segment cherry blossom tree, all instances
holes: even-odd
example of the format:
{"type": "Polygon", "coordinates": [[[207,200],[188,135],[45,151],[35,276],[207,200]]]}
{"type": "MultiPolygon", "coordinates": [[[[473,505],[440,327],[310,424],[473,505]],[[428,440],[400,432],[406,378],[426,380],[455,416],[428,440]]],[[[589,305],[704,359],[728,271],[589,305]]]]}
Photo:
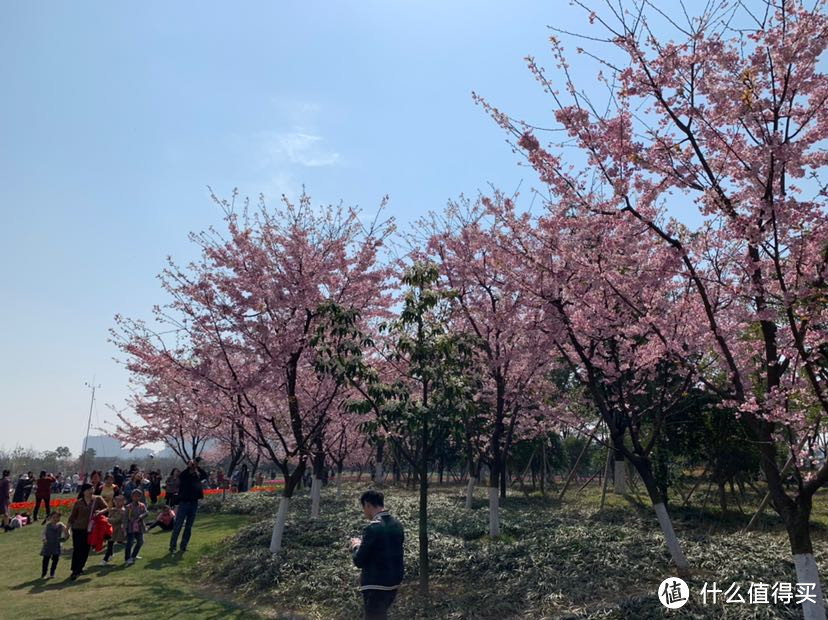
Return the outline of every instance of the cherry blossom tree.
{"type": "Polygon", "coordinates": [[[463,334],[448,330],[450,310],[447,292],[436,287],[439,276],[437,266],[429,262],[416,262],[405,269],[400,281],[405,288],[398,319],[379,325],[379,331],[385,335],[379,347],[366,335],[359,311],[330,303],[321,310],[327,321],[321,325],[314,340],[319,356],[319,366],[340,383],[351,387],[358,394],[350,409],[361,414],[373,414],[373,419],[361,425],[366,433],[390,442],[415,471],[419,485],[419,581],[421,594],[427,595],[429,586],[428,523],[428,468],[435,456],[437,447],[454,433],[458,423],[458,404],[470,399],[467,366],[469,344],[463,334]]]}
{"type": "MultiPolygon", "coordinates": [[[[437,257],[440,274],[455,306],[453,329],[469,333],[477,351],[483,376],[480,397],[486,404],[485,434],[479,458],[489,469],[490,536],[499,536],[499,498],[505,497],[507,476],[506,465],[510,450],[519,433],[523,432],[526,412],[540,400],[539,387],[542,383],[544,369],[550,362],[550,350],[544,346],[545,337],[536,327],[541,314],[537,306],[527,302],[527,296],[511,276],[513,256],[502,251],[500,228],[482,204],[463,200],[452,204],[441,216],[435,216],[424,228],[430,232],[426,251],[437,257]]],[[[468,496],[473,491],[474,465],[470,460],[468,496]]]]}
{"type": "Polygon", "coordinates": [[[120,329],[112,331],[113,341],[128,358],[123,362],[129,372],[133,391],[126,408],[135,415],[116,410],[119,422],[109,433],[126,447],[136,447],[153,443],[163,442],[184,461],[199,457],[210,442],[215,442],[230,455],[231,468],[243,458],[245,448],[244,437],[237,420],[229,412],[231,403],[223,402],[222,396],[198,379],[196,368],[199,362],[191,358],[183,359],[174,352],[166,348],[165,343],[141,321],[133,321],[119,316],[115,318],[120,329]]]}
{"type": "Polygon", "coordinates": [[[825,378],[825,277],[828,266],[825,169],[828,157],[823,145],[828,131],[828,77],[822,71],[828,31],[828,17],[822,0],[809,5],[797,0],[770,0],[749,5],[711,2],[700,15],[679,20],[650,3],[632,3],[622,11],[589,12],[589,19],[600,32],[588,36],[611,45],[614,55],[592,54],[603,64],[600,80],[610,89],[609,107],[603,108],[573,82],[560,39],[552,37],[552,53],[559,72],[552,78],[530,57],[529,68],[555,102],[557,126],[585,154],[583,165],[566,166],[559,144],[541,144],[540,131],[516,121],[481,100],[496,120],[514,136],[515,146],[535,168],[555,202],[576,205],[582,211],[611,214],[619,224],[632,219],[648,229],[651,241],[673,252],[699,308],[693,321],[705,327],[704,340],[716,365],[699,369],[708,386],[738,411],[761,451],[761,465],[774,508],[785,523],[799,583],[813,584],[815,603],[803,603],[805,618],[824,618],[824,603],[810,535],[810,517],[813,495],[828,482],[828,463],[816,463],[806,449],[809,437],[818,436],[828,409],[825,378]],[[661,217],[661,205],[696,212],[702,223],[691,230],[661,217]],[[679,40],[666,42],[657,33],[659,20],[671,24],[679,40]],[[789,471],[796,482],[794,490],[785,489],[784,480],[789,471]],[[778,461],[779,447],[790,455],[786,464],[778,461]]]}
{"type": "MultiPolygon", "coordinates": [[[[509,234],[503,236],[501,244],[523,260],[523,266],[514,272],[515,281],[520,282],[527,296],[534,297],[546,309],[541,325],[561,358],[569,367],[573,378],[581,384],[607,429],[616,457],[616,481],[624,479],[625,459],[633,465],[645,484],[675,564],[684,570],[687,566],[653,472],[651,454],[667,419],[686,405],[686,395],[695,382],[696,366],[687,362],[701,355],[695,348],[699,330],[690,318],[694,316],[694,299],[687,294],[687,285],[677,276],[681,267],[673,252],[649,241],[647,228],[638,221],[615,221],[611,215],[577,211],[574,207],[549,205],[547,213],[534,222],[517,216],[510,200],[487,201],[508,228],[509,234]]],[[[597,429],[594,420],[585,420],[593,434],[597,429]]]]}
{"type": "MultiPolygon", "coordinates": [[[[336,405],[341,385],[324,373],[317,372],[311,338],[316,329],[319,305],[328,300],[357,309],[367,317],[384,312],[389,299],[383,292],[388,273],[379,256],[385,238],[393,231],[393,223],[376,221],[366,227],[355,210],[332,206],[314,209],[307,193],[296,204],[285,198],[281,208],[269,208],[262,200],[254,210],[247,202],[237,213],[235,193],[232,201],[216,200],[225,211],[226,231],[211,230],[191,236],[203,251],[200,261],[183,268],[171,262],[160,279],[173,302],[155,312],[160,324],[177,332],[184,344],[179,347],[203,361],[191,370],[198,380],[226,396],[234,406],[224,413],[237,417],[241,428],[251,443],[282,470],[285,482],[270,547],[274,553],[279,552],[289,504],[309,459],[316,459],[316,477],[324,471],[324,435],[329,415],[336,405]]],[[[318,513],[318,484],[314,511],[318,513]]]]}
{"type": "MultiPolygon", "coordinates": [[[[370,415],[362,415],[349,411],[344,404],[334,410],[330,416],[324,439],[325,452],[336,467],[337,476],[336,483],[336,498],[341,499],[343,469],[347,465],[358,465],[367,461],[372,450],[368,436],[360,430],[362,425],[369,420],[370,415]]],[[[345,399],[354,399],[355,395],[348,396],[346,391],[345,399]]]]}

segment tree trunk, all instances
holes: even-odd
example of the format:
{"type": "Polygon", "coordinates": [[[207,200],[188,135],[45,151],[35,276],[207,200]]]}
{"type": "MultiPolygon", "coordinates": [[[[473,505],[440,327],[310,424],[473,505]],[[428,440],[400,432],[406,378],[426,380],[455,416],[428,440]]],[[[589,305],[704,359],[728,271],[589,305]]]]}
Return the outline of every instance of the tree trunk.
{"type": "Polygon", "coordinates": [[[815,587],[811,589],[809,593],[813,593],[813,600],[802,601],[802,607],[804,620],[823,620],[826,618],[824,601],[822,593],[819,571],[813,553],[805,554],[794,554],[794,560],[798,584],[815,584],[815,587]]]}
{"type": "Polygon", "coordinates": [[[311,491],[311,519],[319,518],[322,481],[319,477],[314,476],[312,480],[311,491]]]}
{"type": "Polygon", "coordinates": [[[426,473],[426,466],[424,463],[420,472],[419,497],[419,561],[420,565],[419,576],[420,593],[427,597],[429,582],[428,533],[427,513],[428,487],[428,479],[426,473]]]}
{"type": "Polygon", "coordinates": [[[377,444],[376,460],[375,469],[375,485],[380,486],[382,485],[384,475],[382,458],[383,460],[383,442],[379,441],[377,444]]]}
{"type": "MultiPolygon", "coordinates": [[[[315,519],[319,517],[321,495],[322,479],[324,475],[325,467],[325,452],[319,448],[314,455],[313,464],[313,475],[311,489],[311,518],[315,519]]],[[[317,447],[322,448],[321,445],[317,447]]]]}
{"type": "Polygon", "coordinates": [[[653,505],[671,556],[674,562],[679,569],[687,569],[689,565],[682,551],[664,503],[658,503],[653,505]]]}
{"type": "Polygon", "coordinates": [[[626,462],[622,452],[616,450],[615,454],[614,467],[614,493],[621,495],[625,495],[629,493],[629,488],[627,480],[627,475],[626,462]]]}
{"type": "Polygon", "coordinates": [[[803,614],[805,620],[825,620],[825,606],[822,591],[819,570],[814,557],[810,529],[810,516],[812,509],[812,497],[801,494],[789,505],[787,510],[779,511],[785,521],[794,562],[798,584],[813,584],[813,587],[805,586],[809,588],[807,594],[812,595],[809,599],[803,599],[801,603],[803,614]]]}
{"type": "Polygon", "coordinates": [[[271,552],[275,554],[281,550],[283,534],[290,501],[295,490],[301,482],[304,472],[306,464],[304,460],[300,460],[298,465],[291,473],[286,462],[280,465],[284,478],[284,485],[283,494],[280,499],[278,512],[272,533],[270,548],[271,552]]]}
{"type": "Polygon", "coordinates": [[[442,454],[438,457],[438,484],[441,485],[443,484],[444,472],[444,458],[442,454]]]}
{"type": "Polygon", "coordinates": [[[497,462],[489,465],[489,486],[488,490],[489,498],[489,535],[493,537],[500,536],[500,519],[499,508],[500,504],[499,493],[499,484],[502,478],[497,462]]]}
{"type": "Polygon", "coordinates": [[[613,459],[612,450],[608,448],[604,474],[600,503],[599,508],[599,512],[603,510],[605,503],[606,495],[610,473],[610,469],[613,463],[613,459]]]}
{"type": "Polygon", "coordinates": [[[257,456],[255,462],[253,462],[253,466],[250,479],[251,479],[251,487],[255,482],[258,471],[261,457],[261,454],[257,453],[257,456]]]}
{"type": "MultiPolygon", "coordinates": [[[[428,536],[428,515],[427,511],[428,501],[428,428],[428,416],[424,416],[421,434],[421,458],[419,476],[419,573],[420,594],[424,597],[428,597],[429,581],[428,536]]],[[[426,406],[428,394],[424,385],[423,392],[423,405],[426,406]]]]}
{"type": "Polygon", "coordinates": [[[718,483],[719,493],[720,509],[723,516],[727,510],[727,504],[725,482],[720,480],[718,483]]]}
{"type": "Polygon", "coordinates": [[[488,491],[489,495],[489,536],[494,537],[500,536],[499,505],[499,490],[496,484],[489,487],[488,491]]]}
{"type": "Polygon", "coordinates": [[[475,482],[475,478],[474,467],[473,462],[469,462],[468,467],[468,476],[469,476],[466,489],[465,508],[469,511],[472,507],[472,502],[475,482]]]}
{"type": "Polygon", "coordinates": [[[281,551],[283,535],[289,506],[290,501],[289,497],[282,496],[280,499],[278,512],[272,533],[270,549],[273,554],[277,554],[281,551]]]}
{"type": "Polygon", "coordinates": [[[644,457],[640,457],[638,461],[633,464],[641,477],[652,503],[672,559],[677,568],[681,570],[687,570],[689,565],[683,553],[656,481],[652,473],[650,462],[644,457]]]}
{"type": "Polygon", "coordinates": [[[545,437],[542,441],[542,463],[540,475],[540,485],[542,497],[546,497],[545,481],[546,477],[547,467],[546,446],[546,442],[545,437]]]}
{"type": "Polygon", "coordinates": [[[342,463],[338,463],[337,466],[336,494],[337,500],[341,499],[342,483],[342,473],[343,467],[342,463]]]}

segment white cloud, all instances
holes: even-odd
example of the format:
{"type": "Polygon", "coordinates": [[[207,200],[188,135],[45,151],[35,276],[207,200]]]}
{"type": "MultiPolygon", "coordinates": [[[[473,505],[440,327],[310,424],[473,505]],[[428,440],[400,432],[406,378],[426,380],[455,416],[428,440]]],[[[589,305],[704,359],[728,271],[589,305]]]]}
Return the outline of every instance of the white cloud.
{"type": "Polygon", "coordinates": [[[275,110],[273,117],[280,119],[280,124],[269,130],[262,130],[249,133],[236,133],[229,136],[230,147],[235,154],[241,169],[247,170],[246,178],[238,179],[242,186],[257,188],[256,194],[261,192],[268,201],[280,198],[282,194],[297,196],[301,191],[302,185],[311,170],[343,165],[345,158],[324,138],[317,122],[322,112],[322,106],[314,102],[295,100],[275,99],[271,102],[275,110]]]}
{"type": "Polygon", "coordinates": [[[306,167],[318,167],[331,166],[337,164],[341,158],[339,153],[327,147],[324,140],[321,136],[300,131],[293,131],[289,132],[273,134],[266,138],[263,146],[266,166],[290,164],[306,167]]]}

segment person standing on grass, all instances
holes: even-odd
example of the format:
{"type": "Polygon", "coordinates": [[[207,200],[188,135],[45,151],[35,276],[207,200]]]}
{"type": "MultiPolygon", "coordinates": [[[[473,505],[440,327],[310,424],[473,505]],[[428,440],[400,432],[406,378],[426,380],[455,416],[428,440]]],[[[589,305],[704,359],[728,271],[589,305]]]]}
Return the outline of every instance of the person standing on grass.
{"type": "Polygon", "coordinates": [[[24,492],[23,501],[28,503],[33,488],[35,484],[35,480],[34,477],[33,472],[29,471],[27,474],[27,482],[24,488],[24,492]]]}
{"type": "Polygon", "coordinates": [[[11,489],[10,470],[2,470],[2,478],[0,478],[0,519],[3,523],[0,523],[4,528],[8,525],[9,515],[9,511],[11,496],[11,489]]]}
{"type": "Polygon", "coordinates": [[[114,548],[115,544],[124,544],[126,541],[126,523],[125,496],[120,494],[113,497],[113,505],[109,507],[107,512],[108,518],[113,529],[112,537],[108,540],[105,554],[100,565],[108,565],[114,553],[114,548]]]}
{"type": "Polygon", "coordinates": [[[187,468],[179,475],[179,504],[170,541],[170,553],[176,553],[178,538],[183,524],[184,528],[181,543],[181,552],[186,551],[191,534],[191,530],[197,513],[199,500],[203,499],[203,481],[208,479],[208,474],[198,466],[199,459],[188,461],[187,468]]]}
{"type": "Polygon", "coordinates": [[[12,500],[12,503],[22,503],[28,478],[26,474],[21,474],[19,477],[15,486],[14,493],[12,500]]]}
{"type": "Polygon", "coordinates": [[[365,620],[384,620],[388,618],[387,612],[393,602],[403,577],[404,571],[403,545],[404,541],[404,532],[401,523],[389,514],[384,507],[384,497],[381,492],[370,490],[361,494],[360,501],[365,517],[371,521],[364,530],[362,538],[351,538],[352,559],[355,565],[361,569],[360,589],[363,596],[365,620]]]}
{"type": "Polygon", "coordinates": [[[135,471],[131,476],[129,480],[126,484],[123,491],[128,502],[131,498],[133,490],[139,490],[143,501],[146,502],[145,497],[145,480],[144,475],[139,471],[135,471]]]}
{"type": "Polygon", "coordinates": [[[113,506],[114,497],[120,493],[119,487],[115,483],[113,474],[107,473],[104,478],[104,480],[100,494],[101,496],[109,507],[113,506]]]}
{"type": "Polygon", "coordinates": [[[118,465],[113,467],[112,472],[114,484],[119,488],[123,487],[125,477],[124,473],[118,465]]]}
{"type": "Polygon", "coordinates": [[[177,468],[173,468],[165,483],[165,503],[173,509],[178,503],[179,484],[180,470],[177,468]]]}
{"type": "Polygon", "coordinates": [[[147,488],[150,498],[151,505],[156,505],[161,492],[161,476],[160,471],[151,471],[149,474],[149,483],[147,488]]]}
{"type": "Polygon", "coordinates": [[[51,512],[50,504],[52,488],[55,478],[50,474],[45,471],[41,471],[38,480],[36,481],[35,496],[35,505],[33,515],[33,520],[37,521],[39,509],[41,501],[45,503],[46,518],[48,518],[51,512]]]}
{"type": "Polygon", "coordinates": [[[42,561],[42,570],[41,579],[47,578],[47,570],[51,560],[51,568],[49,571],[49,578],[54,578],[56,569],[61,553],[62,542],[69,538],[69,533],[66,527],[60,520],[60,512],[56,510],[47,516],[48,522],[44,529],[43,538],[43,546],[41,551],[42,561]]]}
{"type": "Polygon", "coordinates": [[[75,580],[83,571],[89,555],[90,547],[88,541],[88,536],[94,517],[105,512],[107,508],[106,504],[100,496],[93,495],[93,488],[91,484],[85,482],[81,487],[81,497],[74,504],[68,520],[68,526],[71,530],[73,547],[72,562],[70,579],[75,580]]]}
{"type": "Polygon", "coordinates": [[[126,526],[126,538],[125,561],[127,566],[132,565],[138,557],[138,554],[144,542],[144,534],[146,531],[146,525],[144,520],[148,514],[146,505],[142,502],[143,496],[142,492],[138,489],[133,489],[131,497],[132,500],[126,508],[125,522],[126,526]]]}

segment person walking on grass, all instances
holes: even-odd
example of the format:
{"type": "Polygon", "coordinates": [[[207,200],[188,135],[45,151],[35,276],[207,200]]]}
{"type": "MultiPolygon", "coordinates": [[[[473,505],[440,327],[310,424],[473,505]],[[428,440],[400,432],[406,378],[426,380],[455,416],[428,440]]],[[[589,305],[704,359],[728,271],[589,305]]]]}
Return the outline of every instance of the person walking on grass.
{"type": "Polygon", "coordinates": [[[113,529],[112,537],[107,541],[107,548],[103,559],[101,565],[108,565],[114,553],[115,544],[122,544],[126,543],[126,512],[125,505],[126,499],[124,495],[120,494],[113,497],[113,505],[109,507],[107,514],[113,529]]]}
{"type": "Polygon", "coordinates": [[[0,478],[0,519],[3,523],[0,523],[4,528],[8,525],[9,517],[9,511],[11,496],[11,489],[10,470],[2,470],[2,478],[0,478]]]}
{"type": "Polygon", "coordinates": [[[179,475],[179,492],[178,496],[179,504],[170,541],[170,553],[176,553],[179,534],[183,525],[184,529],[181,542],[181,551],[185,552],[189,542],[192,528],[198,508],[198,502],[204,497],[203,490],[203,481],[208,479],[208,474],[197,464],[200,459],[188,461],[187,468],[179,475]]]}
{"type": "Polygon", "coordinates": [[[45,471],[41,471],[38,479],[35,484],[35,505],[33,515],[33,520],[37,521],[39,509],[41,502],[45,503],[46,518],[48,518],[51,512],[50,502],[51,498],[52,486],[55,481],[53,476],[45,471]]]}
{"type": "Polygon", "coordinates": [[[138,554],[144,542],[144,534],[146,531],[146,525],[144,520],[148,514],[146,505],[142,501],[143,495],[140,489],[133,489],[131,497],[132,500],[126,508],[125,522],[126,526],[126,538],[125,561],[127,566],[133,565],[138,556],[138,554]]]}
{"type": "Polygon", "coordinates": [[[91,484],[85,482],[81,487],[81,497],[75,503],[69,516],[67,525],[71,529],[73,549],[70,580],[75,580],[83,571],[89,555],[90,547],[88,540],[88,534],[91,529],[94,517],[105,512],[107,508],[106,504],[100,496],[93,495],[93,488],[91,484]]]}
{"type": "Polygon", "coordinates": [[[387,612],[393,602],[403,577],[404,571],[403,545],[404,541],[404,532],[401,523],[389,514],[384,507],[384,497],[381,492],[370,490],[361,494],[360,501],[364,515],[370,522],[363,532],[362,538],[351,538],[352,559],[355,565],[361,569],[360,590],[363,596],[365,620],[384,620],[388,618],[387,612]]]}
{"type": "Polygon", "coordinates": [[[57,566],[61,553],[62,542],[69,538],[69,533],[66,527],[60,520],[60,512],[56,510],[47,516],[48,523],[45,527],[42,539],[43,545],[41,550],[42,562],[42,570],[41,579],[47,578],[47,571],[51,560],[51,567],[49,571],[49,578],[54,578],[57,566]]]}

